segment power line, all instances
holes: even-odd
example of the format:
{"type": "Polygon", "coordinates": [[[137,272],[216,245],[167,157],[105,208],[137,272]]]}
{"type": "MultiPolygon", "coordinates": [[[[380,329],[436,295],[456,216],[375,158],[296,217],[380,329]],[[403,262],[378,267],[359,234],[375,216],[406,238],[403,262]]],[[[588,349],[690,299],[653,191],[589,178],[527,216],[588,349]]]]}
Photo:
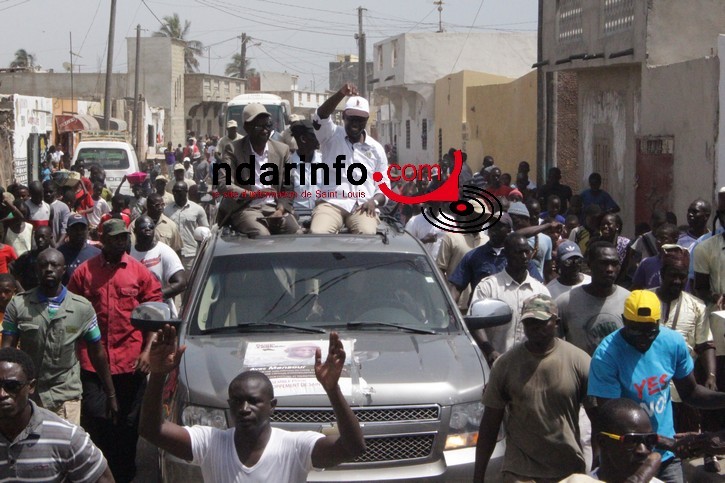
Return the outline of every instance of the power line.
{"type": "Polygon", "coordinates": [[[450,73],[454,71],[458,61],[460,58],[470,35],[472,29],[475,24],[484,2],[484,0],[481,0],[478,8],[468,32],[454,63],[450,73]]]}
{"type": "Polygon", "coordinates": [[[280,28],[280,30],[294,30],[309,33],[315,33],[334,36],[346,37],[350,37],[350,34],[339,34],[328,32],[324,32],[286,26],[265,22],[258,19],[248,18],[222,8],[216,5],[209,3],[209,0],[195,0],[201,4],[202,4],[231,16],[257,24],[265,25],[280,28]]]}
{"type": "Polygon", "coordinates": [[[25,3],[27,3],[31,0],[25,0],[16,4],[0,9],[0,11],[3,11],[16,7],[25,3]]]}
{"type": "Polygon", "coordinates": [[[141,1],[143,4],[156,19],[162,27],[165,25],[163,21],[161,21],[157,15],[151,9],[145,1],[146,0],[141,0],[141,1]]]}
{"type": "Polygon", "coordinates": [[[88,29],[81,43],[81,45],[79,49],[78,48],[78,53],[81,53],[84,45],[96,18],[102,2],[102,0],[99,0],[97,7],[90,24],[88,29]]]}

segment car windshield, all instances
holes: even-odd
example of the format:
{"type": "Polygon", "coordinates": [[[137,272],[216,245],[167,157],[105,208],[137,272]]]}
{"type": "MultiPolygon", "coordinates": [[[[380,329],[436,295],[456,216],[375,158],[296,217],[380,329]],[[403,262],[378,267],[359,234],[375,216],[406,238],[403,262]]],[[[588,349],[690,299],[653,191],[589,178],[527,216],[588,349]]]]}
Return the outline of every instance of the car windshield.
{"type": "Polygon", "coordinates": [[[112,148],[83,148],[78,152],[77,161],[87,166],[95,163],[105,170],[126,170],[129,166],[129,159],[125,150],[112,148]]]}
{"type": "Polygon", "coordinates": [[[446,333],[459,330],[453,312],[427,258],[415,254],[354,252],[322,252],[318,253],[267,253],[214,257],[189,327],[192,335],[208,331],[233,334],[233,327],[248,324],[273,322],[324,328],[345,328],[350,322],[361,322],[355,330],[365,329],[365,322],[370,322],[370,330],[396,330],[389,324],[446,333]]]}

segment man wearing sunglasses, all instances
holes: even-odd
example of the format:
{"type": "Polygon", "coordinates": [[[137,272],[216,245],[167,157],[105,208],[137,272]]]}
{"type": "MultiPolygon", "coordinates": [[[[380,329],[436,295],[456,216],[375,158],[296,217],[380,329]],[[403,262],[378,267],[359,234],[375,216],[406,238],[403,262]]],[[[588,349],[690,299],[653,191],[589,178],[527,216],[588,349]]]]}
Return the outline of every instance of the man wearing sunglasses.
{"type": "Polygon", "coordinates": [[[661,462],[661,455],[653,450],[660,443],[660,435],[652,431],[652,425],[646,412],[632,400],[621,398],[608,401],[599,409],[600,432],[595,436],[599,444],[600,466],[591,473],[592,478],[581,474],[573,475],[560,483],[584,483],[603,481],[610,483],[635,483],[640,482],[661,483],[661,480],[655,477],[659,470],[661,462]]]}
{"type": "Polygon", "coordinates": [[[227,164],[231,169],[230,174],[224,169],[214,170],[218,177],[218,185],[222,200],[216,217],[220,226],[229,222],[238,232],[252,236],[286,233],[293,234],[300,229],[293,215],[292,199],[287,196],[294,191],[290,177],[284,169],[291,156],[288,145],[269,139],[274,130],[270,114],[262,104],[254,103],[246,106],[243,111],[244,130],[247,134],[243,138],[232,141],[226,145],[222,158],[223,164],[227,164]],[[276,176],[269,175],[277,172],[276,176]]]}
{"type": "Polygon", "coordinates": [[[24,352],[15,348],[5,347],[0,350],[0,462],[0,481],[43,481],[47,482],[80,481],[109,483],[114,480],[104,456],[81,428],[68,422],[49,411],[39,407],[30,399],[36,388],[35,368],[32,359],[24,352]]]}
{"type": "MultiPolygon", "coordinates": [[[[675,434],[670,389],[670,380],[674,384],[683,402],[701,409],[725,408],[725,393],[718,393],[697,384],[693,373],[694,365],[684,338],[677,331],[659,325],[661,314],[661,303],[656,294],[650,291],[641,290],[632,292],[625,302],[623,318],[624,327],[609,335],[600,343],[593,356],[589,376],[588,395],[597,398],[598,406],[602,406],[608,399],[628,398],[639,404],[648,414],[654,431],[663,436],[673,438],[675,434]]],[[[664,451],[658,478],[669,483],[684,482],[680,460],[670,451],[664,451]]],[[[593,435],[600,431],[600,422],[595,418],[593,422],[593,435]]]]}

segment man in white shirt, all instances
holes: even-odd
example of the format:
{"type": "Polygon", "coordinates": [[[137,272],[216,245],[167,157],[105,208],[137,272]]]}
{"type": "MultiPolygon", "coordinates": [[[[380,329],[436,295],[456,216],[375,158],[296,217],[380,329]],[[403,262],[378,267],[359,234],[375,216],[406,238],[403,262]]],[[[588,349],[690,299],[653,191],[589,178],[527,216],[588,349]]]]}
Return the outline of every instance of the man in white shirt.
{"type": "Polygon", "coordinates": [[[314,171],[313,165],[320,165],[322,161],[318,143],[312,122],[308,120],[301,120],[291,124],[290,131],[297,145],[297,149],[290,157],[290,162],[298,166],[291,171],[293,187],[296,195],[293,204],[296,216],[300,219],[310,218],[316,203],[319,188],[318,183],[322,174],[319,169],[314,171]]]}
{"type": "Polygon", "coordinates": [[[154,274],[161,284],[164,301],[170,308],[172,318],[176,318],[178,313],[172,297],[182,293],[187,286],[186,274],[180,258],[171,247],[161,242],[156,241],[155,230],[156,226],[153,220],[147,215],[141,215],[134,223],[134,233],[136,241],[132,246],[130,255],[144,265],[150,272],[154,274]]]}
{"type": "MultiPolygon", "coordinates": [[[[418,213],[411,218],[405,225],[405,230],[409,232],[423,243],[426,249],[434,260],[437,258],[443,237],[445,232],[439,228],[431,224],[428,220],[422,213],[418,213]]],[[[430,209],[436,213],[438,203],[433,202],[429,202],[430,209]]]]}
{"type": "Polygon", "coordinates": [[[578,245],[574,241],[566,240],[557,247],[556,266],[559,276],[547,284],[547,288],[555,301],[559,295],[571,290],[575,287],[590,283],[592,278],[589,275],[581,273],[581,267],[584,260],[578,245]]]}
{"type": "Polygon", "coordinates": [[[181,256],[183,265],[186,270],[190,270],[196,254],[198,244],[194,238],[194,231],[198,226],[208,227],[209,225],[204,209],[200,205],[188,200],[188,187],[184,181],[177,181],[173,188],[173,193],[175,201],[164,209],[164,214],[177,224],[182,240],[181,256]]]}
{"type": "Polygon", "coordinates": [[[373,178],[374,172],[382,175],[380,182],[389,184],[388,177],[388,163],[384,148],[364,130],[369,117],[369,105],[367,100],[357,96],[357,88],[351,84],[345,84],[338,92],[328,98],[317,110],[313,118],[317,138],[320,143],[323,163],[328,166],[330,175],[321,186],[322,195],[313,212],[310,231],[317,234],[336,233],[345,225],[353,234],[376,234],[379,219],[376,208],[385,205],[386,199],[373,178]],[[344,127],[335,125],[331,117],[335,107],[347,96],[353,96],[348,99],[343,112],[344,127]]]}
{"type": "Polygon", "coordinates": [[[341,392],[338,382],[346,356],[341,342],[336,332],[330,332],[330,345],[326,361],[322,363],[320,348],[315,353],[315,375],[327,394],[334,412],[338,435],[327,435],[310,431],[292,432],[270,427],[270,417],[277,403],[271,382],[263,373],[255,371],[243,372],[232,380],[228,389],[230,408],[234,426],[225,430],[204,426],[183,427],[162,418],[162,393],[167,374],[179,364],[184,348],[177,348],[176,330],[168,325],[158,332],[150,353],[150,375],[142,406],[139,432],[145,439],[177,457],[201,466],[204,482],[306,482],[308,473],[314,468],[328,468],[350,460],[362,454],[365,449],[365,441],[358,421],[341,392]]]}
{"type": "Polygon", "coordinates": [[[534,295],[541,294],[550,295],[546,287],[530,275],[528,269],[533,250],[524,235],[514,232],[507,236],[504,243],[504,251],[506,258],[506,267],[503,271],[485,278],[476,286],[471,302],[471,306],[477,301],[483,299],[498,299],[507,303],[511,308],[513,313],[511,322],[505,325],[488,329],[480,329],[471,332],[474,337],[491,365],[499,356],[524,339],[524,332],[521,317],[523,302],[534,295]]]}

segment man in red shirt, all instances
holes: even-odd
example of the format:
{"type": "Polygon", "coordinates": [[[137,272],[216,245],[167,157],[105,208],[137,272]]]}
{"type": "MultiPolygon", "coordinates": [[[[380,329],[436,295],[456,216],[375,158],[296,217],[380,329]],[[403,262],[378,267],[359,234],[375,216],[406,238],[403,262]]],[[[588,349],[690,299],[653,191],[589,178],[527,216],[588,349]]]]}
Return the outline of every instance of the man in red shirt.
{"type": "Polygon", "coordinates": [[[490,184],[486,188],[487,191],[500,199],[506,198],[513,189],[509,186],[501,183],[501,170],[497,167],[493,167],[490,173],[490,184]]]}
{"type": "Polygon", "coordinates": [[[82,413],[81,422],[93,441],[104,453],[117,482],[130,482],[136,474],[135,459],[138,436],[138,418],[149,366],[148,353],[154,333],[142,333],[131,326],[130,317],[132,310],[141,303],[151,301],[163,302],[161,287],[157,279],[147,268],[125,253],[130,235],[122,219],[110,219],[103,224],[101,240],[103,244],[102,253],[80,265],[74,272],[68,285],[68,290],[85,297],[93,304],[102,334],[102,342],[107,352],[117,398],[120,409],[117,423],[106,418],[106,398],[100,379],[93,370],[86,348],[82,347],[79,353],[83,386],[82,413]]]}

